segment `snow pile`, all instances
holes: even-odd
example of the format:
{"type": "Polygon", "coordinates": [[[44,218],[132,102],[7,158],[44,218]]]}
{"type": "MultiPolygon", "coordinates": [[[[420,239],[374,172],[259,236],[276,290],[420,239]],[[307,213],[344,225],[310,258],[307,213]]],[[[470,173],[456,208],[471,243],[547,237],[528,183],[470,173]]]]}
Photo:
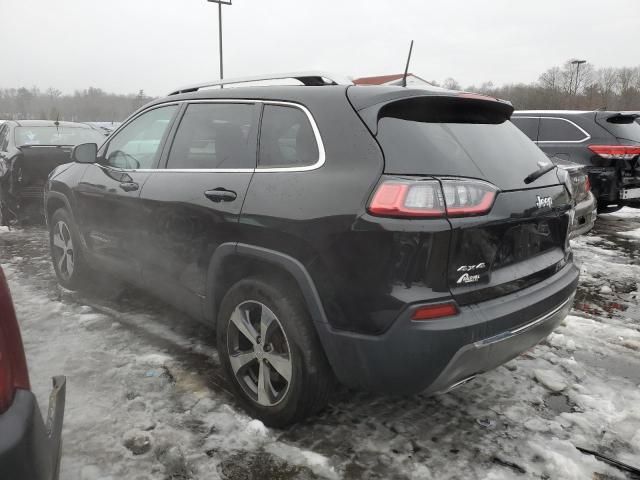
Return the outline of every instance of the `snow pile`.
{"type": "Polygon", "coordinates": [[[535,369],[534,368],[533,372],[535,379],[542,385],[548,389],[553,392],[560,392],[567,388],[567,385],[565,381],[565,377],[559,373],[553,370],[535,369]]]}

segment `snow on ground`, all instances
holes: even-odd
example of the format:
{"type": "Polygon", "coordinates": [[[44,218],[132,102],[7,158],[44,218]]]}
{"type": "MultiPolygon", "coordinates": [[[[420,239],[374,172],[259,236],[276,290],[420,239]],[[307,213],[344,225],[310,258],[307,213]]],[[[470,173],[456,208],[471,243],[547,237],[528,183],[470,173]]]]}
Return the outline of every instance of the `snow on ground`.
{"type": "Polygon", "coordinates": [[[41,228],[0,232],[0,261],[7,274],[21,324],[34,391],[45,411],[51,376],[62,373],[68,376],[62,480],[169,479],[469,479],[592,479],[629,478],[623,472],[575,449],[587,448],[636,466],[640,465],[640,311],[637,300],[640,271],[640,239],[616,233],[640,229],[640,216],[625,210],[601,217],[594,233],[573,241],[576,260],[581,266],[582,275],[575,309],[562,326],[540,345],[507,364],[443,396],[382,397],[362,392],[338,391],[323,414],[284,431],[268,429],[242,412],[230,395],[220,369],[211,331],[141,292],[116,285],[102,285],[93,293],[73,294],[58,288],[48,258],[45,233],[41,228]]]}

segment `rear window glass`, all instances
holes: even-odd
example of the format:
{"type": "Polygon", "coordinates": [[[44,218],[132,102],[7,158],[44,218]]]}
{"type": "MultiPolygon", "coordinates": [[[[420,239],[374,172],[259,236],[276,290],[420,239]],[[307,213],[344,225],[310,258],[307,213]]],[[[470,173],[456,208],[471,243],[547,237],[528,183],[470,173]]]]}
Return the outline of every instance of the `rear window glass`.
{"type": "MultiPolygon", "coordinates": [[[[523,180],[529,174],[538,169],[538,162],[548,163],[548,159],[540,149],[510,121],[499,123],[435,123],[414,121],[397,118],[383,118],[379,120],[377,137],[384,151],[386,173],[395,174],[457,176],[480,178],[487,180],[504,190],[524,188],[523,180]]],[[[538,185],[544,184],[544,179],[552,179],[548,174],[538,180],[538,185]]]]}
{"type": "Polygon", "coordinates": [[[264,108],[260,137],[259,167],[294,167],[312,165],[319,160],[319,150],[312,127],[306,114],[300,108],[266,104],[264,108]]]}
{"type": "Polygon", "coordinates": [[[567,120],[558,118],[541,118],[539,130],[538,141],[545,142],[579,142],[587,139],[588,135],[573,123],[567,120]]]}
{"type": "Polygon", "coordinates": [[[601,122],[601,124],[605,129],[618,138],[625,139],[633,141],[640,142],[640,124],[635,121],[633,117],[627,116],[617,116],[609,118],[606,122],[601,122]]]}
{"type": "Polygon", "coordinates": [[[15,142],[17,146],[40,145],[56,145],[73,146],[84,143],[95,143],[99,145],[105,140],[105,136],[101,133],[91,128],[43,126],[33,127],[24,126],[15,128],[15,142]]]}

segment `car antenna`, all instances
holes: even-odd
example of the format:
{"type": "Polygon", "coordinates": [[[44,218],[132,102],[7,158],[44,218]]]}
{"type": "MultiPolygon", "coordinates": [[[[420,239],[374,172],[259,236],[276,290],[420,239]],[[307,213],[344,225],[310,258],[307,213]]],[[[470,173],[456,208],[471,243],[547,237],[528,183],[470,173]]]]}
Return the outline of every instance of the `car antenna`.
{"type": "Polygon", "coordinates": [[[412,40],[411,40],[409,52],[407,60],[405,69],[402,80],[402,86],[405,87],[407,86],[407,77],[412,51],[414,41],[412,40]]]}

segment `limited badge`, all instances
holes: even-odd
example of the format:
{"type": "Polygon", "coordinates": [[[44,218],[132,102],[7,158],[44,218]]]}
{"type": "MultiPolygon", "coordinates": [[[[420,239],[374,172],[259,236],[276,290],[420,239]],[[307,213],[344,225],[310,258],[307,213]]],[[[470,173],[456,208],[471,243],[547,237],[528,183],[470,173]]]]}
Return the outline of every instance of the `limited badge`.
{"type": "Polygon", "coordinates": [[[460,276],[456,283],[459,284],[467,284],[474,283],[478,282],[480,278],[480,274],[471,275],[468,273],[464,273],[464,274],[460,276]]]}

